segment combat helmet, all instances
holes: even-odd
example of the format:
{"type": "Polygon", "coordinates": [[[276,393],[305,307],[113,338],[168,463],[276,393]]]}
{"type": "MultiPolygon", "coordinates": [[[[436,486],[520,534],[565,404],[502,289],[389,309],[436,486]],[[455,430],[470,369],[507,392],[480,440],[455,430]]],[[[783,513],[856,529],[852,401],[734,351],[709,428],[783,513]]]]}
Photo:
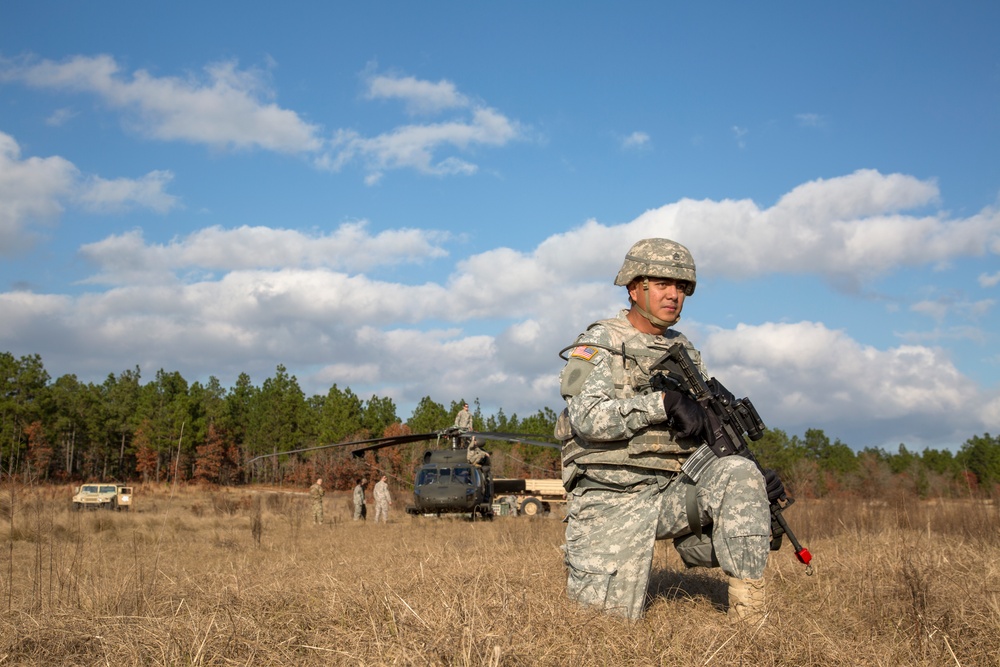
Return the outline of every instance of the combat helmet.
{"type": "Polygon", "coordinates": [[[637,277],[648,277],[669,278],[686,281],[689,287],[684,291],[687,296],[693,295],[696,284],[696,272],[693,256],[685,246],[672,240],[661,238],[651,238],[638,241],[629,250],[622,266],[615,280],[615,285],[626,286],[637,277]]]}

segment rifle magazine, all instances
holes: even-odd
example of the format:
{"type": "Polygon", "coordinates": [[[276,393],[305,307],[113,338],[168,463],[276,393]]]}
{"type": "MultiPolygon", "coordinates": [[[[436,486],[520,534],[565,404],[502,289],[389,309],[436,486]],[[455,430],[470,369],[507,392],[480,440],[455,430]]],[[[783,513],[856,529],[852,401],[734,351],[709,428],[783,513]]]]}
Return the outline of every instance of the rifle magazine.
{"type": "Polygon", "coordinates": [[[703,444],[689,456],[681,467],[681,471],[694,483],[697,483],[704,471],[717,457],[711,448],[703,444]]]}

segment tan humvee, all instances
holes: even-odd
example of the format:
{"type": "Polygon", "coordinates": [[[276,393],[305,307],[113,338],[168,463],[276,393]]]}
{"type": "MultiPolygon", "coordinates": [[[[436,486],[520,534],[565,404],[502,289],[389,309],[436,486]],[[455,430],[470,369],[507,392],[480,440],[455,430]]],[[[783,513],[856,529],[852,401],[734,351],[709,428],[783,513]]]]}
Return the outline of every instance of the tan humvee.
{"type": "Polygon", "coordinates": [[[75,510],[103,508],[111,510],[127,511],[132,507],[133,499],[133,490],[131,486],[124,486],[113,483],[88,483],[75,488],[71,504],[75,510]]]}

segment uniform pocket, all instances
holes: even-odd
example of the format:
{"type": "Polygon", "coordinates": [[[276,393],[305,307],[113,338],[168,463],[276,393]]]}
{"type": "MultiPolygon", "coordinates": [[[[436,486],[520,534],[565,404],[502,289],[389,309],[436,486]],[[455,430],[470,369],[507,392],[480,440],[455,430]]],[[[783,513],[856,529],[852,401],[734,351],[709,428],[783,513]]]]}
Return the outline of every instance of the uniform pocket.
{"type": "Polygon", "coordinates": [[[586,605],[605,606],[610,586],[611,579],[618,570],[612,566],[602,567],[589,564],[585,566],[571,558],[567,557],[565,562],[568,570],[567,593],[570,598],[586,605]]]}

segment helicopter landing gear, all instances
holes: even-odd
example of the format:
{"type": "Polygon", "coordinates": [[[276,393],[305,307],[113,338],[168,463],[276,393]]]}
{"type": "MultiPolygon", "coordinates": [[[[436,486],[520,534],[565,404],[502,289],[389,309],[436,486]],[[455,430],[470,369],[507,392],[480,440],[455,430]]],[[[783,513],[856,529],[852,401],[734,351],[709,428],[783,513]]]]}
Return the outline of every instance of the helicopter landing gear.
{"type": "Polygon", "coordinates": [[[473,509],[471,513],[471,520],[475,522],[477,512],[479,513],[480,519],[484,520],[488,520],[492,521],[494,515],[491,506],[480,506],[473,509]]]}

